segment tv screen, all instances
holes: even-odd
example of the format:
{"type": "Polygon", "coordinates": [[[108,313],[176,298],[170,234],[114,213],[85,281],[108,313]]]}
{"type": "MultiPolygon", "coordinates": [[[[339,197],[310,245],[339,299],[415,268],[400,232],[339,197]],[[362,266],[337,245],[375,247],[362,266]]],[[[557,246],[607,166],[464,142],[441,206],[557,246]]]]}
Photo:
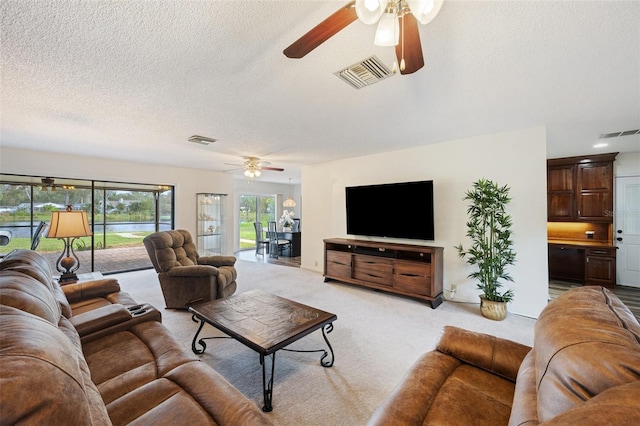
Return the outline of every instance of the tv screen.
{"type": "Polygon", "coordinates": [[[427,240],[434,240],[433,180],[362,186],[346,187],[346,206],[347,234],[354,235],[427,240]]]}

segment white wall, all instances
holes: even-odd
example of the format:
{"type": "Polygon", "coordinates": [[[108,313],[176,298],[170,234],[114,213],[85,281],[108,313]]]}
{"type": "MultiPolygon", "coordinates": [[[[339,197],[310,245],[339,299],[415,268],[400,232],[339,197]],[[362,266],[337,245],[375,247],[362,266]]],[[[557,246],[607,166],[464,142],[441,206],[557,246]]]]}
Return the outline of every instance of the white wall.
{"type": "Polygon", "coordinates": [[[218,172],[112,160],[90,157],[57,154],[48,152],[1,147],[0,152],[0,173],[67,178],[90,179],[107,181],[169,185],[175,186],[175,229],[186,229],[196,236],[196,192],[228,194],[226,211],[227,225],[226,253],[235,253],[239,248],[239,230],[238,226],[239,194],[277,195],[278,218],[283,208],[282,203],[290,194],[298,205],[293,209],[300,218],[301,206],[300,185],[279,184],[247,179],[235,180],[230,174],[218,172]]]}
{"type": "MultiPolygon", "coordinates": [[[[175,229],[186,229],[196,236],[196,193],[217,193],[228,194],[226,214],[227,219],[227,236],[234,236],[235,222],[236,218],[233,201],[235,197],[233,176],[225,173],[165,166],[118,161],[96,158],[8,148],[3,147],[0,153],[0,169],[1,173],[68,178],[88,179],[123,182],[170,185],[175,186],[175,229]]],[[[235,240],[230,237],[226,240],[227,253],[233,253],[235,240]]]]}
{"type": "Polygon", "coordinates": [[[621,153],[616,156],[616,160],[614,162],[614,174],[616,177],[629,176],[640,176],[640,152],[633,153],[621,153]]]}
{"type": "MultiPolygon", "coordinates": [[[[302,211],[304,218],[304,231],[302,235],[302,267],[323,273],[323,239],[333,237],[346,237],[345,202],[344,190],[345,186],[421,180],[434,180],[435,226],[435,241],[385,240],[444,247],[444,285],[447,289],[452,283],[458,287],[455,300],[479,303],[478,294],[474,282],[465,277],[472,271],[457,255],[453,247],[461,242],[466,245],[466,203],[463,199],[465,191],[479,178],[488,178],[511,187],[512,201],[507,209],[513,218],[514,244],[517,255],[516,264],[508,269],[514,279],[515,300],[508,306],[511,312],[536,318],[547,302],[548,292],[547,240],[546,229],[546,127],[538,127],[517,131],[481,136],[411,149],[396,151],[304,167],[302,171],[302,198],[306,201],[302,211]]],[[[420,220],[411,216],[411,204],[397,206],[397,216],[385,220],[420,220]]]]}

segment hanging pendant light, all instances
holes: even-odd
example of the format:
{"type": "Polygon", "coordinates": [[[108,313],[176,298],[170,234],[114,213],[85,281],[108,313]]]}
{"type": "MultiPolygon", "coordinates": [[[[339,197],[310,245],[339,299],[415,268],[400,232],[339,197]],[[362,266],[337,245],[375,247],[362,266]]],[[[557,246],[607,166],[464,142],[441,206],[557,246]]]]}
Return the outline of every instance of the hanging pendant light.
{"type": "Polygon", "coordinates": [[[291,196],[291,178],[289,178],[289,197],[283,202],[283,206],[285,207],[292,208],[296,206],[296,203],[291,196]]]}

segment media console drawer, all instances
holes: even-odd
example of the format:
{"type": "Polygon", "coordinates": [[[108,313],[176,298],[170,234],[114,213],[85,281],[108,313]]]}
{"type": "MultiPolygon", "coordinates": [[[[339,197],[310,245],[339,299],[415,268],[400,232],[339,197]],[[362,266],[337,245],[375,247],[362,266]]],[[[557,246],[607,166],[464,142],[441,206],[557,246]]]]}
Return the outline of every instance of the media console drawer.
{"type": "Polygon", "coordinates": [[[366,255],[356,255],[353,259],[353,277],[356,279],[368,281],[374,283],[391,286],[392,282],[392,278],[393,264],[392,260],[382,257],[378,257],[366,255]]]}
{"type": "Polygon", "coordinates": [[[393,279],[393,287],[405,291],[425,295],[430,295],[431,273],[431,263],[414,263],[399,261],[394,264],[393,279]]]}
{"type": "Polygon", "coordinates": [[[346,278],[351,278],[351,254],[347,252],[338,251],[330,250],[326,250],[326,269],[325,274],[330,276],[346,278]]]}
{"type": "Polygon", "coordinates": [[[335,279],[347,283],[376,289],[429,301],[433,309],[443,302],[442,286],[443,266],[443,247],[437,247],[335,238],[324,240],[325,246],[325,281],[335,279]]]}

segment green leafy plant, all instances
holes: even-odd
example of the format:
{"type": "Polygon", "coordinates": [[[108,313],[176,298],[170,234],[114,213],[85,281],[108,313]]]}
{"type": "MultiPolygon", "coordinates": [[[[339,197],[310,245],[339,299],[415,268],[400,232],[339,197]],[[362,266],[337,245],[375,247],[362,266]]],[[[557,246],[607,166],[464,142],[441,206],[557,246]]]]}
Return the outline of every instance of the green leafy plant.
{"type": "Polygon", "coordinates": [[[516,252],[512,249],[513,244],[511,228],[512,224],[511,217],[506,212],[505,207],[511,200],[509,193],[510,189],[507,185],[503,186],[486,179],[481,179],[473,183],[472,189],[466,192],[464,199],[470,201],[467,211],[469,218],[467,225],[467,235],[471,240],[471,246],[466,251],[461,244],[455,247],[460,257],[466,259],[466,263],[475,266],[479,269],[467,276],[478,281],[477,288],[483,292],[482,297],[490,301],[503,302],[510,302],[514,296],[512,289],[499,293],[502,286],[500,280],[513,281],[512,277],[506,272],[506,267],[515,263],[516,252]]]}

